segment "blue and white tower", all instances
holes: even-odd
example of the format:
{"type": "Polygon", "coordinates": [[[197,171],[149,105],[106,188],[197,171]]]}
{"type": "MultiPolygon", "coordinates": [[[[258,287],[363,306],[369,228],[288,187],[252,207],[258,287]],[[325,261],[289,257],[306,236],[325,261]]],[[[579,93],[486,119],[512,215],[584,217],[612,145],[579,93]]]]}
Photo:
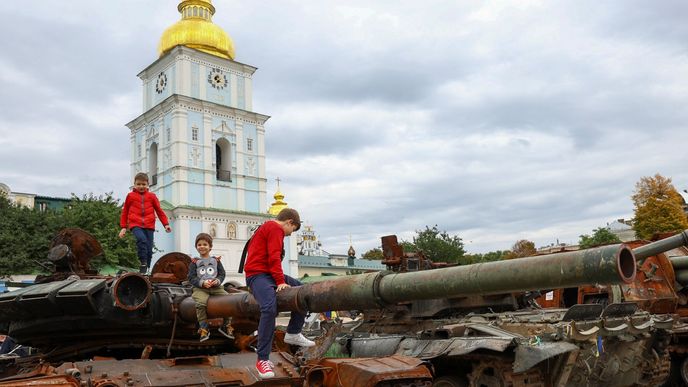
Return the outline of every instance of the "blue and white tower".
{"type": "MultiPolygon", "coordinates": [[[[171,221],[173,233],[156,232],[156,247],[161,250],[154,259],[173,250],[195,255],[194,240],[197,233],[206,232],[214,236],[213,254],[222,256],[229,279],[243,280],[243,275],[236,274],[243,245],[258,225],[272,217],[267,212],[265,156],[265,124],[269,117],[252,110],[252,77],[257,68],[234,60],[234,47],[231,38],[211,20],[216,10],[209,0],[184,0],[177,6],[182,18],[164,32],[159,43],[159,58],[138,74],[143,86],[143,114],[127,124],[131,132],[131,177],[141,171],[149,173],[152,192],[156,193],[171,221]]],[[[285,273],[289,274],[289,260],[297,260],[296,242],[286,239],[285,273]]]]}

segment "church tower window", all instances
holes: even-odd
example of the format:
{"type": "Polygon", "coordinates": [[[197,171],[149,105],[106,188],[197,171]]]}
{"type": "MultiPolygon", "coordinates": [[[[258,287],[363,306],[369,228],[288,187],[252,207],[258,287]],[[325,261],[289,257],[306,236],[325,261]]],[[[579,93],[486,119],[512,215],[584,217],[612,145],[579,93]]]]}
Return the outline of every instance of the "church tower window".
{"type": "Polygon", "coordinates": [[[216,143],[216,176],[217,180],[222,181],[231,181],[231,144],[224,138],[220,138],[216,143]]]}
{"type": "Polygon", "coordinates": [[[158,147],[157,143],[153,143],[150,148],[148,157],[149,165],[149,169],[148,169],[150,177],[150,185],[154,187],[157,183],[158,174],[157,176],[158,158],[158,147]]]}
{"type": "Polygon", "coordinates": [[[166,142],[169,143],[171,142],[171,129],[172,128],[168,127],[166,129],[166,142]]]}
{"type": "Polygon", "coordinates": [[[247,150],[249,151],[253,151],[253,139],[249,138],[247,138],[247,150]]]}
{"type": "Polygon", "coordinates": [[[194,127],[193,129],[192,127],[192,141],[198,141],[198,128],[194,127]]]}

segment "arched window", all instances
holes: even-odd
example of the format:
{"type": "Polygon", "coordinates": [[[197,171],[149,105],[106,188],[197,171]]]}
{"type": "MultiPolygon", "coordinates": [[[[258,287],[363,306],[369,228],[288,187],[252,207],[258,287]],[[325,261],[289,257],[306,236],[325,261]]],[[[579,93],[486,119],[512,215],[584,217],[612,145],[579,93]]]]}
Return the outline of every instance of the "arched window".
{"type": "Polygon", "coordinates": [[[158,148],[157,143],[153,143],[149,149],[148,160],[148,169],[150,177],[150,185],[154,187],[157,183],[157,179],[158,175],[157,176],[158,162],[158,148]]]}
{"type": "Polygon", "coordinates": [[[197,7],[193,7],[193,16],[198,16],[198,9],[197,7]]]}
{"type": "Polygon", "coordinates": [[[216,176],[217,180],[222,181],[231,181],[231,144],[224,138],[220,138],[216,143],[216,176]]]}
{"type": "Polygon", "coordinates": [[[230,239],[236,239],[236,225],[233,223],[229,223],[227,227],[227,238],[230,239]]]}

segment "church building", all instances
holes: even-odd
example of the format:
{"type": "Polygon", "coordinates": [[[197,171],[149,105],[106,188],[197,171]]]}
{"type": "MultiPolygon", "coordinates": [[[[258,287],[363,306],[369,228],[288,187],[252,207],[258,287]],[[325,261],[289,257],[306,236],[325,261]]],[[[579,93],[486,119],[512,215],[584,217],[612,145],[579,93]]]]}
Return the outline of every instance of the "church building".
{"type": "MultiPolygon", "coordinates": [[[[172,233],[166,234],[158,222],[155,240],[157,250],[154,260],[167,253],[177,251],[195,256],[194,239],[199,232],[206,232],[214,237],[213,255],[221,255],[228,279],[243,281],[243,274],[236,273],[244,244],[258,225],[273,217],[267,210],[267,186],[265,158],[265,124],[269,116],[253,111],[253,75],[258,68],[235,60],[234,44],[226,32],[211,21],[216,9],[209,0],[184,0],[179,3],[180,20],[165,30],[159,42],[157,59],[137,75],[142,81],[142,114],[126,125],[130,130],[131,156],[131,180],[137,172],[147,172],[150,178],[150,190],[157,195],[171,222],[172,233]]],[[[284,274],[299,276],[289,268],[297,268],[296,238],[285,238],[284,274]]]]}

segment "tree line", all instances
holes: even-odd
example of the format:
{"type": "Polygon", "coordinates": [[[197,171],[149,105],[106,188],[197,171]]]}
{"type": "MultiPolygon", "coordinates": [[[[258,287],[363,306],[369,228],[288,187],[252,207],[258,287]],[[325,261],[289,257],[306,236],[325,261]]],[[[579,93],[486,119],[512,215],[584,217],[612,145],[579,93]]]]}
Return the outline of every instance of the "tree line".
{"type": "MultiPolygon", "coordinates": [[[[138,264],[134,238],[128,233],[124,239],[117,238],[121,206],[111,193],[96,195],[91,193],[80,197],[73,195],[70,205],[60,211],[31,209],[14,204],[0,194],[0,277],[15,274],[26,274],[44,271],[43,266],[47,267],[47,256],[51,240],[58,230],[67,227],[78,227],[92,234],[102,244],[104,255],[93,260],[91,265],[97,269],[107,266],[136,268],[138,264]]],[[[634,215],[633,229],[639,239],[651,239],[655,234],[680,231],[688,228],[688,219],[685,212],[686,204],[670,179],[657,174],[650,177],[643,177],[636,183],[635,190],[631,198],[634,204],[634,215]]],[[[536,254],[534,242],[525,239],[516,241],[510,250],[498,250],[485,253],[468,253],[461,238],[457,235],[453,235],[435,225],[431,227],[426,225],[424,229],[417,230],[411,241],[400,241],[405,252],[423,251],[432,261],[467,264],[517,258],[536,254]]],[[[580,235],[579,246],[585,248],[621,242],[607,227],[599,227],[590,234],[580,235]]],[[[364,259],[382,259],[382,250],[376,247],[363,254],[364,259]]]]}
{"type": "MultiPolygon", "coordinates": [[[[643,177],[636,183],[635,190],[631,198],[634,205],[634,220],[632,226],[638,239],[650,239],[657,234],[677,232],[688,228],[688,218],[686,214],[686,203],[672,183],[672,180],[659,174],[649,177],[643,177]]],[[[461,264],[468,264],[524,257],[535,255],[537,251],[534,242],[525,239],[516,241],[510,250],[497,250],[482,254],[470,254],[466,252],[461,238],[457,235],[453,235],[441,230],[436,225],[432,227],[427,226],[422,230],[417,230],[411,241],[400,241],[405,252],[423,251],[426,256],[436,262],[447,262],[461,264]]],[[[583,249],[622,242],[617,235],[613,233],[606,227],[600,227],[593,230],[591,234],[581,234],[578,243],[579,247],[583,249]]],[[[381,248],[373,248],[362,255],[363,259],[383,259],[383,254],[381,248]]]]}

